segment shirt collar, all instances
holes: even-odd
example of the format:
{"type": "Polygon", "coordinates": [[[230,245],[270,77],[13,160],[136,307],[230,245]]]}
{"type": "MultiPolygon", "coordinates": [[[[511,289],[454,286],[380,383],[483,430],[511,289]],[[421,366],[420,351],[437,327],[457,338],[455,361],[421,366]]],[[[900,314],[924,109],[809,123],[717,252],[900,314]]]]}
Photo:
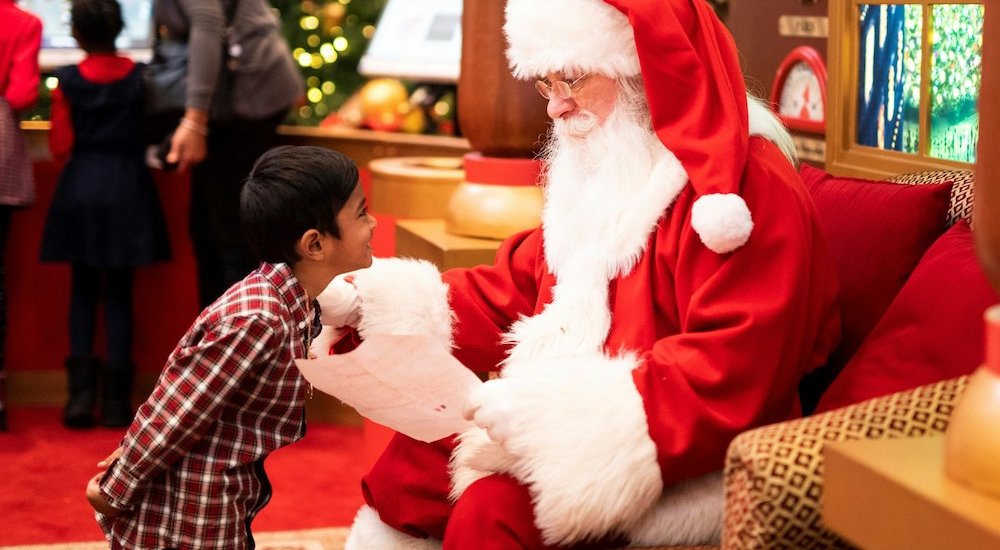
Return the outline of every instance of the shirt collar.
{"type": "Polygon", "coordinates": [[[288,265],[284,263],[273,263],[262,262],[258,270],[262,277],[275,287],[282,302],[292,315],[294,323],[298,326],[305,321],[309,320],[312,326],[313,320],[319,316],[319,310],[314,297],[309,297],[305,290],[288,265]],[[310,310],[314,315],[314,319],[308,319],[310,310]]]}

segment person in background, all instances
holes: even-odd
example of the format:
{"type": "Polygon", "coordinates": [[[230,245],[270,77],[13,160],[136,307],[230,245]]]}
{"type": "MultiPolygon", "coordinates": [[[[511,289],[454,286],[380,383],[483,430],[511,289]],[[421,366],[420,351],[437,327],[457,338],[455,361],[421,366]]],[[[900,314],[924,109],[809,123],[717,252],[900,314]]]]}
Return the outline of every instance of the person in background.
{"type": "Polygon", "coordinates": [[[169,259],[169,243],[160,202],[150,174],[144,163],[144,150],[141,143],[144,107],[143,67],[116,53],[115,40],[124,27],[120,7],[116,0],[73,0],[71,4],[72,33],[87,56],[78,65],[59,68],[54,72],[59,81],[52,98],[50,148],[56,159],[70,157],[61,172],[45,224],[40,253],[42,262],[64,262],[72,264],[72,285],[69,316],[70,355],[66,360],[70,395],[62,419],[69,428],[93,427],[98,381],[101,376],[100,424],[110,427],[126,427],[133,417],[129,401],[135,368],[132,358],[132,318],[133,274],[137,267],[169,259]],[[106,358],[103,367],[94,353],[95,324],[98,302],[104,297],[106,358]]]}
{"type": "Polygon", "coordinates": [[[16,207],[27,205],[34,201],[34,183],[31,164],[19,126],[17,112],[27,108],[35,102],[38,96],[39,76],[38,56],[43,26],[38,18],[15,5],[14,0],[0,0],[0,70],[0,432],[7,429],[7,417],[5,383],[5,349],[7,314],[4,258],[8,239],[12,213],[16,207]]]}
{"type": "Polygon", "coordinates": [[[240,188],[255,160],[264,152],[276,144],[278,126],[290,108],[304,94],[304,82],[281,33],[278,19],[267,0],[155,0],[154,20],[164,39],[187,40],[189,53],[186,110],[173,135],[166,162],[178,164],[181,170],[191,167],[190,233],[196,257],[200,305],[204,307],[256,266],[246,243],[237,230],[240,188]],[[221,118],[211,116],[213,99],[221,88],[223,78],[228,78],[232,116],[221,118]]]}
{"type": "Polygon", "coordinates": [[[271,488],[263,463],[273,451],[299,440],[306,431],[304,412],[307,384],[295,366],[294,359],[307,357],[313,335],[319,332],[321,312],[314,299],[337,275],[370,266],[372,259],[371,239],[376,222],[369,212],[355,164],[344,155],[325,148],[282,146],[267,152],[256,162],[241,194],[241,217],[247,241],[262,263],[201,313],[167,360],[155,389],[139,410],[119,449],[97,467],[108,467],[89,481],[86,494],[113,549],[161,548],[225,550],[255,548],[250,523],[271,497],[271,488]]]}
{"type": "Polygon", "coordinates": [[[397,434],[362,482],[366,506],[357,513],[346,549],[474,548],[481,550],[719,544],[724,496],[721,473],[728,444],[741,431],[801,415],[797,389],[801,376],[822,363],[838,339],[837,281],[812,201],[798,175],[788,133],[767,108],[748,97],[733,40],[705,0],[507,0],[505,27],[508,59],[516,77],[534,80],[553,123],[545,154],[545,202],[541,227],[509,237],[499,248],[494,265],[438,272],[431,266],[401,259],[381,260],[353,277],[359,300],[358,333],[426,334],[473,370],[500,374],[474,389],[463,412],[472,425],[455,437],[428,444],[397,434]]]}

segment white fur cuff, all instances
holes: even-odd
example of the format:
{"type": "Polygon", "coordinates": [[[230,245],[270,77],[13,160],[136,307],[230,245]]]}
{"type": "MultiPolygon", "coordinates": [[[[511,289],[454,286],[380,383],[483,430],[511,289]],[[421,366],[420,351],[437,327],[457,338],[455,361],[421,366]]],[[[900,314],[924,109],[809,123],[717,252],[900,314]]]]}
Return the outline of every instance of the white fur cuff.
{"type": "Polygon", "coordinates": [[[505,367],[503,378],[510,383],[510,397],[516,406],[512,421],[517,428],[504,444],[514,461],[510,473],[530,487],[535,505],[536,521],[547,544],[568,544],[614,532],[637,522],[662,493],[662,481],[654,444],[649,435],[642,399],[633,383],[631,372],[638,362],[634,357],[616,358],[594,355],[551,361],[523,362],[505,367]]]}
{"type": "Polygon", "coordinates": [[[435,539],[421,539],[409,536],[383,523],[374,509],[368,506],[362,506],[359,510],[352,525],[344,547],[345,550],[441,550],[441,542],[435,539]]]}
{"type": "Polygon", "coordinates": [[[421,260],[394,258],[376,259],[371,268],[358,271],[354,274],[354,283],[361,301],[361,319],[358,325],[358,331],[362,338],[370,334],[415,335],[430,335],[449,351],[453,346],[452,330],[453,316],[448,303],[448,287],[441,279],[439,270],[431,263],[421,260]]]}
{"type": "Polygon", "coordinates": [[[716,546],[720,544],[723,510],[725,501],[722,471],[716,471],[695,479],[687,480],[665,489],[661,497],[653,508],[648,511],[638,523],[625,531],[631,544],[637,546],[692,546],[709,545],[716,546]]]}

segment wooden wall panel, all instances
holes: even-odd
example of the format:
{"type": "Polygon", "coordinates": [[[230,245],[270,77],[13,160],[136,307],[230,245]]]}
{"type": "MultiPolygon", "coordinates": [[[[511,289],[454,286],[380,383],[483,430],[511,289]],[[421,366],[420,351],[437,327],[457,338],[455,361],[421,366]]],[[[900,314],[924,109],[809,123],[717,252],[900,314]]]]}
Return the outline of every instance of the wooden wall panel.
{"type": "Polygon", "coordinates": [[[726,22],[741,52],[748,89],[760,97],[768,98],[776,72],[783,58],[795,47],[803,45],[814,47],[826,59],[827,38],[782,37],[779,32],[779,18],[784,15],[827,18],[827,0],[730,0],[729,14],[726,22]]]}

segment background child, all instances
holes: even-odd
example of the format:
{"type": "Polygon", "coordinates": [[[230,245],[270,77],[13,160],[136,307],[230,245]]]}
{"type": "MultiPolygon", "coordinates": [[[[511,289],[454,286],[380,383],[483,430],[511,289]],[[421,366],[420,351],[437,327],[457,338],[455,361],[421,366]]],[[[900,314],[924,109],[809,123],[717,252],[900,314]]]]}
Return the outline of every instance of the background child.
{"type": "Polygon", "coordinates": [[[146,166],[141,141],[144,104],[142,66],[116,54],[115,40],[123,27],[120,5],[114,0],[72,0],[71,11],[73,35],[87,56],[79,65],[60,68],[55,73],[60,81],[52,96],[50,147],[55,157],[71,155],[62,172],[46,221],[41,249],[41,261],[72,263],[72,290],[69,315],[70,355],[66,361],[70,396],[64,412],[63,423],[72,429],[92,426],[99,364],[93,350],[97,304],[103,290],[107,340],[101,404],[101,424],[114,427],[127,426],[133,417],[129,401],[134,373],[132,358],[132,289],[134,268],[169,258],[169,244],[159,200],[146,166]]]}
{"type": "Polygon", "coordinates": [[[17,111],[27,108],[37,100],[39,78],[38,53],[40,45],[42,26],[38,18],[16,6],[13,0],[0,0],[0,57],[0,432],[6,429],[4,353],[6,334],[6,294],[4,257],[13,210],[17,207],[31,203],[34,198],[34,184],[31,164],[18,122],[17,111]]]}
{"type": "Polygon", "coordinates": [[[87,495],[113,548],[202,548],[239,549],[252,547],[251,521],[270,499],[270,485],[262,466],[268,454],[301,438],[305,430],[303,407],[307,386],[292,361],[305,357],[313,334],[319,331],[320,310],[313,300],[338,274],[370,266],[372,255],[370,244],[376,220],[369,215],[355,165],[341,154],[317,147],[280,147],[266,152],[256,163],[242,191],[240,216],[247,242],[263,263],[204,310],[168,359],[155,390],[139,410],[107,472],[96,475],[88,484],[87,495]]]}

